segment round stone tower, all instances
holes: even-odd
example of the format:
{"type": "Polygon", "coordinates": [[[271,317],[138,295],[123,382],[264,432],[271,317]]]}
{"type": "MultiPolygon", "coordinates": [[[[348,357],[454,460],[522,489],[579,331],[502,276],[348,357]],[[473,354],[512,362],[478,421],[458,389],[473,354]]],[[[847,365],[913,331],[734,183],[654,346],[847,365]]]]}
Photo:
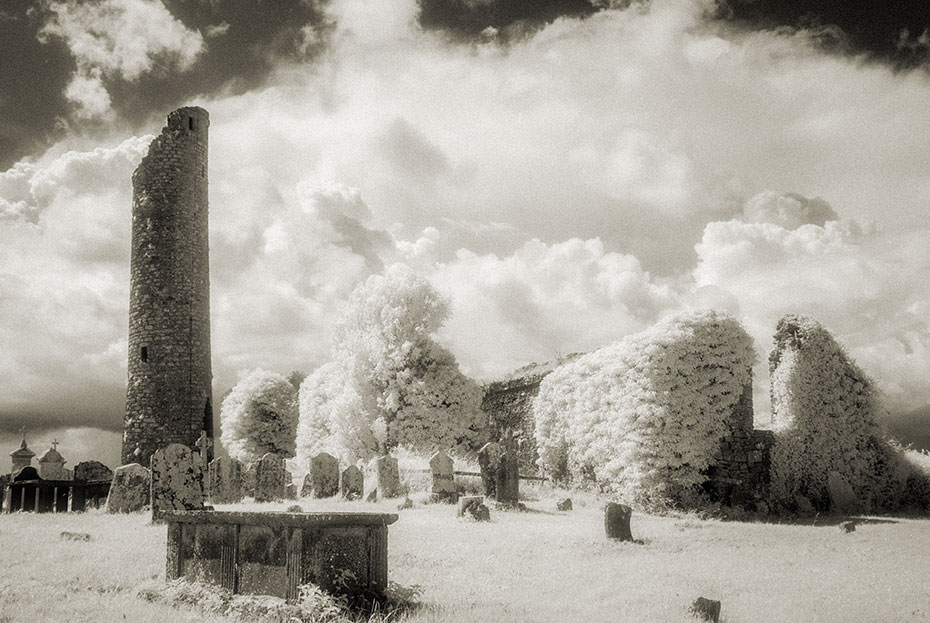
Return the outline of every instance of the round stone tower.
{"type": "Polygon", "coordinates": [[[202,430],[213,437],[212,375],[210,345],[208,218],[208,140],[209,114],[200,107],[185,107],[168,114],[168,124],[150,146],[148,152],[132,175],[133,188],[127,402],[121,463],[140,463],[147,466],[154,451],[177,442],[194,448],[202,430]]]}

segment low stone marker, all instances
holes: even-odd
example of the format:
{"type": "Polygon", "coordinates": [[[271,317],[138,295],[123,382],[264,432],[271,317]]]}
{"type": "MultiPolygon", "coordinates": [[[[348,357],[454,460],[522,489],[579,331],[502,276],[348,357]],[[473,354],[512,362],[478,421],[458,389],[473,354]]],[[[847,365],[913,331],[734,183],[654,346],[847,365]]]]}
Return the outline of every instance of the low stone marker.
{"type": "Polygon", "coordinates": [[[622,541],[633,541],[630,526],[630,522],[632,511],[631,507],[618,503],[610,502],[606,504],[605,513],[605,529],[607,538],[622,541]]]}
{"type": "Polygon", "coordinates": [[[256,502],[268,502],[286,499],[287,493],[286,489],[289,482],[284,457],[271,453],[265,453],[255,465],[255,481],[254,498],[256,502]]]}
{"type": "Polygon", "coordinates": [[[356,465],[350,465],[341,472],[341,493],[342,497],[348,500],[356,500],[362,497],[364,490],[364,477],[362,472],[356,465]]]}
{"type": "Polygon", "coordinates": [[[85,541],[83,542],[91,541],[92,537],[89,533],[72,532],[68,531],[62,531],[60,534],[60,540],[81,541],[85,541]]]}
{"type": "Polygon", "coordinates": [[[486,496],[494,498],[496,494],[495,484],[496,486],[497,472],[500,464],[501,452],[501,448],[499,444],[495,442],[491,442],[484,445],[478,452],[478,458],[480,473],[486,496]]]}
{"type": "Polygon", "coordinates": [[[557,510],[562,511],[569,511],[573,509],[572,500],[569,498],[565,498],[558,501],[557,504],[557,510]]]}
{"type": "Polygon", "coordinates": [[[116,468],[106,503],[106,512],[111,513],[126,513],[140,511],[150,503],[151,474],[150,470],[136,463],[133,463],[116,468]]]}
{"type": "Polygon", "coordinates": [[[270,595],[294,600],[299,597],[298,586],[311,582],[330,592],[382,594],[388,583],[387,537],[389,525],[397,521],[397,514],[367,513],[181,511],[164,513],[163,519],[168,525],[166,580],[170,581],[182,577],[188,580],[217,584],[235,593],[270,595]]]}
{"type": "Polygon", "coordinates": [[[397,497],[401,494],[397,459],[388,455],[372,458],[366,467],[364,479],[365,494],[363,498],[367,501],[375,501],[379,499],[397,497]]]}
{"type": "Polygon", "coordinates": [[[309,474],[311,482],[311,490],[313,498],[325,498],[334,496],[339,493],[339,464],[337,459],[328,453],[322,452],[311,458],[310,470],[309,474]]]}
{"type": "Polygon", "coordinates": [[[405,510],[413,508],[414,506],[413,500],[409,496],[405,496],[402,502],[399,503],[397,507],[398,510],[405,510]]]}
{"type": "Polygon", "coordinates": [[[467,513],[469,508],[484,504],[484,496],[463,496],[459,498],[458,503],[457,516],[462,517],[467,513]]]}
{"type": "Polygon", "coordinates": [[[443,450],[437,450],[429,459],[429,463],[432,475],[431,501],[453,503],[458,499],[454,481],[454,466],[453,461],[443,450]]]}
{"type": "Polygon", "coordinates": [[[839,528],[846,533],[850,533],[856,530],[856,521],[848,521],[840,524],[839,528]]]}
{"type": "Polygon", "coordinates": [[[699,597],[694,601],[689,610],[693,615],[705,621],[718,623],[720,614],[721,605],[721,601],[707,599],[703,597],[699,597]]]}
{"type": "Polygon", "coordinates": [[[211,502],[215,504],[227,504],[240,503],[243,497],[242,476],[243,467],[241,462],[236,459],[225,457],[219,457],[210,462],[208,472],[208,492],[211,502]]]}
{"type": "Polygon", "coordinates": [[[164,512],[176,510],[200,510],[204,508],[205,497],[204,482],[204,465],[199,454],[191,451],[188,447],[181,444],[171,444],[154,452],[150,460],[151,482],[151,504],[153,521],[158,521],[164,512]]]}

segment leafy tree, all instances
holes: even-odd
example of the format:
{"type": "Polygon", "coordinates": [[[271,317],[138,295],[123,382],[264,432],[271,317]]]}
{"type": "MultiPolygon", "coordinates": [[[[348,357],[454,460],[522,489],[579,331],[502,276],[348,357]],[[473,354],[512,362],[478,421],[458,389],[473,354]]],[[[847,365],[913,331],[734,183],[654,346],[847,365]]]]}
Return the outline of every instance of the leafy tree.
{"type": "Polygon", "coordinates": [[[298,417],[296,389],[283,375],[258,368],[249,373],[238,382],[223,400],[220,413],[221,441],[231,457],[247,463],[255,460],[269,452],[288,458],[295,455],[295,437],[298,417]]]}
{"type": "Polygon", "coordinates": [[[374,275],[356,289],[350,297],[345,314],[336,329],[331,367],[325,366],[310,376],[301,388],[301,444],[305,448],[342,446],[339,451],[363,459],[400,445],[426,450],[439,447],[469,450],[478,448],[484,436],[485,422],[480,407],[482,392],[479,386],[461,373],[453,355],[431,337],[448,315],[448,304],[428,282],[403,265],[393,265],[383,275],[374,275]],[[328,427],[329,441],[315,441],[309,437],[324,434],[328,427]]]}

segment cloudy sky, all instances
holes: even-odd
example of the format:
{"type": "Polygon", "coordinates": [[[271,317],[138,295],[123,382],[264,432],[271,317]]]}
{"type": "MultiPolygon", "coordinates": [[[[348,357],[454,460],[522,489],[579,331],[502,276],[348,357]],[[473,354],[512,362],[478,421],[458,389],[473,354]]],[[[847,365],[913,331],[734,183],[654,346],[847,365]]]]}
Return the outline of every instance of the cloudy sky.
{"type": "Polygon", "coordinates": [[[56,436],[70,465],[87,458],[117,464],[125,396],[132,172],[172,108],[195,103],[210,110],[210,194],[214,393],[217,400],[252,367],[309,372],[327,360],[333,323],[356,284],[396,261],[414,266],[451,298],[453,314],[439,335],[469,376],[487,381],[527,363],[598,347],[688,308],[719,307],[735,313],[755,339],[760,358],[755,370],[757,423],[769,424],[767,358],[776,321],[787,312],[809,314],[822,322],[881,387],[891,430],[930,447],[930,132],[930,8],[915,10],[907,2],[746,0],[621,2],[480,0],[277,2],[217,0],[42,0],[0,10],[0,358],[0,450],[14,448],[22,425],[39,453],[56,436]]]}

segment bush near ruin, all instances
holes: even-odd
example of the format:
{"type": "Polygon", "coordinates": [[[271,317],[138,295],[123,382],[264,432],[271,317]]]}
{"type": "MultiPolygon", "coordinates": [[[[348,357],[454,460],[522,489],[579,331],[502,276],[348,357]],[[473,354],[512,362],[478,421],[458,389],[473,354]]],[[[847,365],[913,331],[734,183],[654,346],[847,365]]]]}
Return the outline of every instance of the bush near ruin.
{"type": "Polygon", "coordinates": [[[705,471],[712,465],[731,416],[746,385],[751,382],[751,368],[755,355],[751,338],[736,320],[721,312],[705,311],[681,315],[561,366],[543,380],[534,404],[536,434],[541,466],[556,479],[578,481],[591,480],[620,495],[627,502],[647,505],[692,504],[696,488],[706,480],[705,471]]]}
{"type": "Polygon", "coordinates": [[[771,396],[776,439],[772,454],[771,498],[776,508],[791,511],[813,506],[816,510],[827,510],[836,504],[837,489],[850,489],[858,500],[859,510],[883,511],[902,509],[927,510],[930,497],[926,474],[883,436],[878,423],[881,408],[874,383],[849,357],[828,331],[812,318],[789,315],[779,320],[774,338],[775,346],[770,356],[771,396]]]}
{"type": "Polygon", "coordinates": [[[297,402],[296,389],[283,375],[258,368],[254,370],[241,379],[223,400],[220,413],[221,425],[221,441],[231,457],[246,463],[253,462],[269,452],[287,458],[293,457],[295,453],[295,439],[297,424],[297,402]]]}
{"type": "Polygon", "coordinates": [[[310,375],[301,386],[299,403],[298,458],[301,462],[320,451],[326,451],[350,463],[371,458],[377,454],[401,446],[424,451],[438,448],[474,451],[486,440],[486,420],[480,409],[482,389],[461,373],[453,354],[433,340],[432,335],[448,316],[448,304],[428,282],[403,265],[394,265],[383,274],[370,277],[354,291],[334,337],[333,360],[310,375]]]}

